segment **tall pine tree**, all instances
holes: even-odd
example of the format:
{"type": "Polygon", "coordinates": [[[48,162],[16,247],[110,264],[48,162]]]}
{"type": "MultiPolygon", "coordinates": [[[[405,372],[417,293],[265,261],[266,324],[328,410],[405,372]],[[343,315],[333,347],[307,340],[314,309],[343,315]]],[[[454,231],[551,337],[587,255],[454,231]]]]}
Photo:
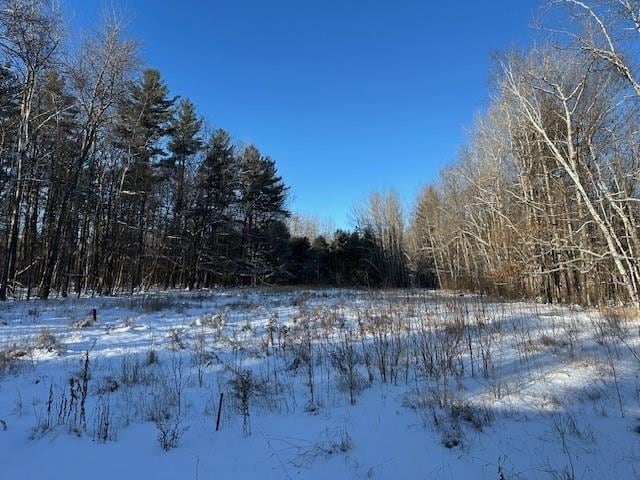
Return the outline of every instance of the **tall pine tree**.
{"type": "Polygon", "coordinates": [[[141,79],[132,83],[125,99],[119,106],[119,120],[116,130],[119,146],[123,149],[125,160],[120,192],[123,203],[122,219],[128,230],[125,234],[127,241],[126,247],[135,266],[130,278],[130,291],[142,284],[145,253],[145,234],[147,226],[146,214],[152,200],[153,189],[157,176],[154,169],[165,152],[160,142],[171,130],[172,108],[176,99],[168,97],[169,90],[157,70],[149,69],[144,71],[141,79]]]}
{"type": "Polygon", "coordinates": [[[272,276],[277,268],[272,261],[273,257],[269,252],[273,238],[273,223],[283,221],[289,214],[285,205],[288,188],[284,184],[281,177],[277,173],[275,163],[271,158],[262,156],[257,148],[252,145],[245,149],[239,161],[238,184],[238,219],[241,224],[241,250],[240,254],[241,268],[241,275],[249,279],[254,284],[272,276]]]}
{"type": "MultiPolygon", "coordinates": [[[[235,247],[234,243],[235,233],[231,208],[235,202],[237,190],[237,162],[236,153],[229,134],[225,130],[219,129],[212,135],[203,160],[196,173],[195,185],[196,195],[194,211],[192,217],[191,226],[198,259],[196,267],[199,273],[199,280],[207,285],[212,283],[228,282],[228,278],[235,272],[234,259],[235,247]]],[[[189,283],[193,285],[195,278],[189,283]]]]}

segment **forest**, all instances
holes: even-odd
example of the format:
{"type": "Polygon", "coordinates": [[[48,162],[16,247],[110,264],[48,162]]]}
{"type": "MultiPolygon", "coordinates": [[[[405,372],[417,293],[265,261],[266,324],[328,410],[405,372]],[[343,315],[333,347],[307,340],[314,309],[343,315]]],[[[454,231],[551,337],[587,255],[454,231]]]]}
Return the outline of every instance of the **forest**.
{"type": "MultiPolygon", "coordinates": [[[[288,223],[287,186],[278,174],[275,161],[252,145],[235,145],[229,131],[209,128],[191,101],[173,95],[157,70],[142,67],[136,42],[124,36],[124,20],[115,17],[102,22],[95,33],[73,48],[68,44],[65,18],[54,2],[40,1],[2,1],[0,23],[0,43],[3,67],[0,74],[0,297],[48,298],[53,290],[61,295],[90,293],[105,294],[136,291],[150,287],[199,288],[224,285],[309,284],[378,286],[385,283],[384,253],[370,230],[338,231],[330,239],[316,234],[309,238],[291,235],[290,226],[315,231],[308,218],[288,223]]],[[[390,281],[407,284],[405,276],[390,281]]]]}
{"type": "Polygon", "coordinates": [[[372,193],[368,200],[353,209],[353,230],[324,231],[289,211],[287,186],[274,160],[254,146],[235,142],[230,132],[210,126],[191,101],[170,91],[160,72],[144,65],[136,40],[127,37],[124,21],[115,15],[102,21],[92,34],[74,40],[58,5],[47,0],[2,0],[0,16],[0,241],[0,299],[134,292],[152,288],[198,288],[219,286],[288,284],[384,287],[434,287],[462,289],[516,298],[595,305],[614,303],[640,304],[639,118],[640,84],[636,54],[640,32],[640,11],[635,0],[582,1],[566,0],[548,3],[539,28],[544,41],[526,49],[495,54],[488,107],[478,115],[456,162],[443,170],[438,181],[426,185],[409,209],[394,191],[372,193]]]}

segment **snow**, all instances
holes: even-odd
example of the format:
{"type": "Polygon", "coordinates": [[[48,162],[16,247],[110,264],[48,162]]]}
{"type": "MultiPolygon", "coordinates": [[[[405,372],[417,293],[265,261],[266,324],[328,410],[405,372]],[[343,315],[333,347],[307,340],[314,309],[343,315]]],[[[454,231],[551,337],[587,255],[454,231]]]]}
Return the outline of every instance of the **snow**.
{"type": "Polygon", "coordinates": [[[349,479],[455,479],[640,478],[640,319],[630,311],[610,315],[582,308],[500,301],[450,292],[269,289],[235,289],[191,292],[154,292],[132,297],[89,298],[10,302],[0,305],[0,357],[0,479],[53,479],[174,478],[349,479]],[[350,342],[357,357],[354,406],[336,368],[336,351],[350,342]],[[420,339],[440,353],[451,348],[451,368],[427,376],[417,355],[420,339]],[[257,386],[249,400],[248,427],[245,432],[240,399],[233,394],[239,371],[250,370],[257,386]],[[85,352],[89,352],[85,422],[80,421],[79,401],[66,417],[59,413],[70,405],[72,377],[81,392],[85,352]],[[175,447],[165,451],[158,440],[158,423],[170,427],[174,422],[183,433],[175,447]],[[377,354],[398,352],[396,365],[390,353],[386,383],[376,365],[377,354]],[[310,392],[305,354],[306,338],[312,343],[313,403],[310,392]],[[220,393],[224,393],[220,431],[214,431],[220,393]],[[101,425],[106,417],[110,423],[107,435],[101,425]],[[93,324],[90,311],[97,309],[97,321],[93,324]],[[153,350],[159,362],[148,361],[153,350]],[[370,354],[368,369],[362,353],[370,354]],[[451,346],[457,331],[463,335],[451,346]]]}

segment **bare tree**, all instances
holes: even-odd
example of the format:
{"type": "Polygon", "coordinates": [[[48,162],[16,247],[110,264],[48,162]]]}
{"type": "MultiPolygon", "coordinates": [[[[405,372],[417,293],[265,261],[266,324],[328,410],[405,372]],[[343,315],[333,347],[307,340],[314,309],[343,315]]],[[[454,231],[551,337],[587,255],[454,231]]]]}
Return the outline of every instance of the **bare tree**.
{"type": "Polygon", "coordinates": [[[69,73],[72,83],[76,101],[75,106],[79,112],[80,119],[78,145],[75,157],[70,166],[57,210],[57,217],[47,242],[49,246],[46,256],[45,266],[40,286],[40,297],[48,298],[54,269],[58,260],[62,231],[67,219],[69,202],[78,185],[79,178],[92,153],[101,130],[109,121],[116,103],[123,98],[128,81],[136,63],[136,43],[122,38],[124,24],[121,18],[114,17],[106,20],[95,35],[87,38],[69,67],[69,73]]]}
{"type": "Polygon", "coordinates": [[[0,278],[0,300],[5,300],[9,283],[13,281],[16,270],[19,222],[24,190],[24,175],[34,132],[50,119],[38,119],[40,124],[35,124],[32,115],[36,91],[44,73],[54,62],[59,51],[63,36],[62,21],[55,2],[48,0],[3,0],[0,4],[0,49],[9,61],[20,80],[20,111],[14,164],[12,193],[9,208],[9,225],[5,259],[0,278]]]}

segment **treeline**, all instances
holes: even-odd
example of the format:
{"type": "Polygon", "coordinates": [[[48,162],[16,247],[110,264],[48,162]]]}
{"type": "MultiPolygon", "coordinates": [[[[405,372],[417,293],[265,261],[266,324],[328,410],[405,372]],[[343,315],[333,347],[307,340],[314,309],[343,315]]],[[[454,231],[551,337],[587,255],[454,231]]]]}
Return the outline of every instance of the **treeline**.
{"type": "Polygon", "coordinates": [[[546,10],[554,22],[547,41],[527,51],[504,54],[496,60],[490,105],[478,119],[458,161],[443,172],[438,182],[423,189],[408,219],[396,194],[374,194],[354,214],[356,229],[332,234],[289,217],[286,188],[273,160],[253,146],[239,146],[221,129],[208,133],[192,102],[172,96],[158,71],[141,68],[134,41],[124,38],[120,22],[109,21],[73,48],[67,48],[64,20],[51,0],[0,0],[0,258],[0,298],[85,293],[108,294],[150,288],[198,288],[222,285],[295,284],[384,287],[419,286],[466,289],[500,295],[593,305],[614,302],[640,303],[640,69],[637,56],[640,37],[640,0],[553,1],[546,10]],[[563,9],[564,19],[558,26],[558,9],[563,9]]]}
{"type": "Polygon", "coordinates": [[[439,180],[420,191],[407,226],[396,194],[374,194],[355,214],[359,230],[367,233],[376,247],[375,262],[386,286],[410,285],[470,290],[499,296],[591,305],[626,303],[640,306],[640,73],[638,53],[640,45],[640,0],[614,0],[596,1],[554,0],[541,9],[550,27],[540,29],[546,40],[525,52],[513,51],[497,56],[492,74],[492,90],[488,108],[476,121],[468,141],[457,162],[443,170],[439,180]]]}
{"type": "Polygon", "coordinates": [[[418,199],[412,222],[410,248],[414,267],[434,274],[440,287],[465,288],[504,295],[534,297],[551,302],[572,302],[589,305],[620,301],[640,305],[640,194],[640,73],[637,56],[640,37],[640,3],[636,0],[578,1],[562,0],[549,3],[553,23],[547,43],[526,51],[504,54],[497,60],[492,100],[486,112],[476,122],[471,139],[457,163],[444,171],[438,184],[426,187],[418,199]],[[558,8],[562,9],[564,20],[558,23],[558,8]]]}
{"type": "Polygon", "coordinates": [[[67,47],[65,21],[55,2],[47,0],[0,0],[0,239],[0,297],[49,297],[52,291],[61,294],[130,292],[151,287],[190,288],[263,283],[317,283],[343,285],[375,285],[384,283],[375,258],[376,246],[369,234],[340,232],[333,238],[292,238],[288,228],[287,187],[277,172],[275,162],[254,146],[236,147],[229,133],[219,128],[208,135],[194,104],[171,95],[158,70],[141,68],[135,42],[123,36],[122,24],[116,20],[107,21],[73,48],[67,47]]]}

